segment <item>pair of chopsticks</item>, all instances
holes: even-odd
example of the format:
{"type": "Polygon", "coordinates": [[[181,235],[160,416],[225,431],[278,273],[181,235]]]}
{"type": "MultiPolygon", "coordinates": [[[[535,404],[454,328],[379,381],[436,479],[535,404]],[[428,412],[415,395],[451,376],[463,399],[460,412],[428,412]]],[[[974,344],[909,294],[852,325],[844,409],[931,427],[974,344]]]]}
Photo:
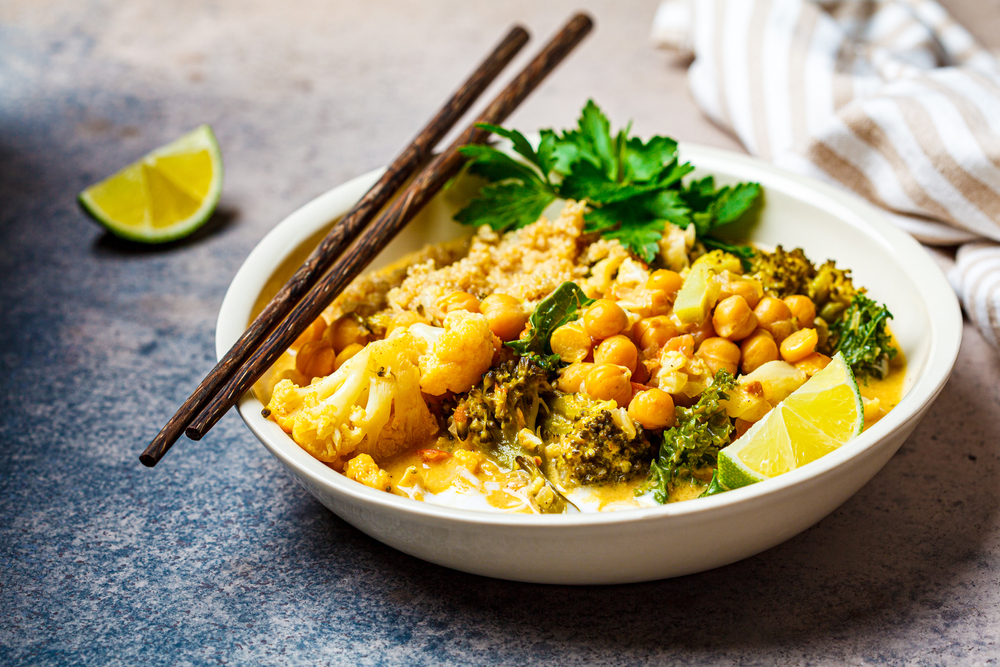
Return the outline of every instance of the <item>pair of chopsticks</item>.
{"type": "Polygon", "coordinates": [[[152,468],[184,433],[194,441],[202,438],[331,302],[349,284],[445,184],[458,173],[466,159],[456,150],[464,144],[485,142],[490,133],[476,127],[477,123],[500,124],[592,30],[592,20],[583,13],[575,15],[474,121],[445,151],[432,160],[373,223],[368,224],[404,183],[430,156],[433,148],[467,110],[530,38],[524,29],[516,25],[356,205],[337,223],[291,278],[161,430],[139,458],[143,464],[152,468]]]}

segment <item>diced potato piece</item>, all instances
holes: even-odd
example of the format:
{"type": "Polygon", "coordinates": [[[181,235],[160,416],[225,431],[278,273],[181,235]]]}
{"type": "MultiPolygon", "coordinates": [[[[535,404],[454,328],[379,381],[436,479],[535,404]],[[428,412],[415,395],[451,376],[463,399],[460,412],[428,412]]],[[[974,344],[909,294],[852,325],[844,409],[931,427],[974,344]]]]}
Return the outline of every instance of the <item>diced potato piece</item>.
{"type": "Polygon", "coordinates": [[[760,382],[751,382],[747,383],[738,383],[734,389],[728,392],[730,399],[720,402],[729,417],[742,419],[749,422],[756,422],[763,418],[773,406],[765,399],[763,387],[760,382]]]}
{"type": "Polygon", "coordinates": [[[740,385],[746,385],[752,382],[760,382],[765,400],[773,406],[786,398],[794,391],[804,384],[808,378],[805,372],[784,361],[772,361],[762,365],[751,373],[741,377],[739,381],[740,385]]]}
{"type": "Polygon", "coordinates": [[[741,273],[742,267],[738,258],[720,251],[713,251],[699,258],[693,263],[681,289],[678,293],[674,305],[674,312],[684,324],[700,324],[705,321],[718,299],[721,292],[721,285],[714,277],[726,271],[741,273]]]}

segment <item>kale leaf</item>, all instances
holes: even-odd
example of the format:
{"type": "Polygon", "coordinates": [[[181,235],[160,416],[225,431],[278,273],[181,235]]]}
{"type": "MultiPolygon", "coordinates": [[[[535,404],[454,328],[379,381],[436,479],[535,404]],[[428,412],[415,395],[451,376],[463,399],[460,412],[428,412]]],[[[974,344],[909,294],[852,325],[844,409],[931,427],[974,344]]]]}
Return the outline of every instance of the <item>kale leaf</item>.
{"type": "Polygon", "coordinates": [[[725,370],[721,370],[716,374],[713,384],[702,393],[698,401],[692,408],[676,408],[676,425],[665,431],[658,456],[652,461],[649,476],[646,482],[637,489],[637,494],[653,490],[656,501],[662,504],[667,502],[670,488],[682,471],[690,472],[715,464],[719,450],[729,444],[733,426],[720,401],[730,398],[726,391],[735,387],[735,378],[725,370]]]}
{"type": "Polygon", "coordinates": [[[892,345],[887,326],[888,320],[893,317],[886,307],[869,298],[862,293],[857,293],[842,316],[830,326],[829,346],[834,353],[841,352],[857,378],[873,377],[881,379],[887,375],[889,370],[889,362],[898,352],[892,345]]]}
{"type": "Polygon", "coordinates": [[[722,485],[718,477],[718,470],[716,469],[708,486],[697,498],[703,498],[707,497],[728,491],[729,489],[722,485]]]}
{"type": "Polygon", "coordinates": [[[526,336],[521,339],[505,343],[520,356],[530,356],[538,363],[548,369],[553,369],[558,361],[558,357],[554,355],[549,343],[553,330],[575,319],[579,310],[593,302],[576,283],[567,281],[563,283],[537,305],[529,319],[530,328],[526,336]]]}
{"type": "Polygon", "coordinates": [[[491,182],[455,216],[459,222],[472,225],[487,224],[499,232],[532,224],[555,199],[571,199],[587,202],[586,231],[599,233],[606,239],[616,239],[645,262],[653,263],[667,222],[685,228],[694,223],[700,240],[723,244],[709,235],[718,227],[735,221],[751,207],[761,193],[758,183],[745,183],[717,188],[711,176],[684,185],[681,180],[695,168],[691,164],[679,162],[675,140],[658,135],[645,142],[636,137],[629,137],[630,125],[613,135],[610,122],[594,101],[588,99],[575,128],[559,133],[550,129],[542,130],[537,149],[518,131],[487,124],[477,126],[508,139],[521,161],[491,146],[467,145],[458,150],[469,159],[469,171],[491,182]]]}

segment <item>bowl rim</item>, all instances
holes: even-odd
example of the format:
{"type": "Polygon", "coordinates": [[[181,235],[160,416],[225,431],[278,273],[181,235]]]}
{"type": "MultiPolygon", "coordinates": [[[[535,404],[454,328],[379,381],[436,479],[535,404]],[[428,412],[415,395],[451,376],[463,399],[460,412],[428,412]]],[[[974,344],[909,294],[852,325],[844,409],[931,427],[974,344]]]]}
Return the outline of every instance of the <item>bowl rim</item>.
{"type": "MultiPolygon", "coordinates": [[[[765,191],[770,187],[822,208],[879,242],[888,253],[899,256],[903,272],[921,297],[930,323],[930,344],[924,367],[898,405],[860,436],[810,464],[768,480],[694,502],[680,502],[626,511],[561,515],[510,514],[444,506],[377,491],[346,478],[306,453],[276,425],[261,415],[262,403],[249,392],[240,399],[237,407],[244,422],[267,449],[306,486],[320,486],[357,503],[372,505],[391,512],[419,515],[427,519],[478,525],[552,528],[615,524],[671,519],[701,520],[708,514],[745,507],[836,474],[842,465],[876,449],[896,431],[920,416],[942,390],[957,359],[964,325],[957,297],[940,267],[914,238],[892,225],[878,209],[852,194],[815,179],[787,171],[756,158],[722,149],[681,142],[678,151],[701,171],[759,182],[765,191]]],[[[237,272],[222,302],[216,329],[216,355],[221,359],[245,328],[260,289],[276,267],[291,252],[323,226],[348,210],[384,171],[382,167],[355,178],[320,195],[285,218],[260,241],[237,272]]]]}

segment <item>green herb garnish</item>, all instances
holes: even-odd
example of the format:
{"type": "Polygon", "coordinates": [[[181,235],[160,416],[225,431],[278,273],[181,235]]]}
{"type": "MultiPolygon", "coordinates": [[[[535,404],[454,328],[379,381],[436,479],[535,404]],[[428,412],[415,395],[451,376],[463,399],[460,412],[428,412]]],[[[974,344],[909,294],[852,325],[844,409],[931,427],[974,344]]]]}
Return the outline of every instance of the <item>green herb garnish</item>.
{"type": "Polygon", "coordinates": [[[535,222],[548,205],[560,198],[586,201],[590,209],[586,214],[586,232],[599,232],[605,239],[616,239],[647,263],[654,261],[667,222],[685,228],[694,223],[699,239],[708,240],[715,229],[735,221],[752,206],[761,191],[758,183],[743,183],[717,189],[711,176],[684,185],[681,180],[695,168],[689,163],[679,163],[675,140],[656,135],[647,142],[628,136],[630,125],[613,135],[608,119],[591,99],[581,112],[577,128],[560,133],[543,129],[537,150],[520,132],[486,124],[478,126],[511,141],[520,161],[493,146],[468,144],[458,150],[469,159],[469,171],[491,182],[455,216],[457,221],[475,226],[486,224],[499,232],[519,228],[535,222]]]}
{"type": "Polygon", "coordinates": [[[539,365],[552,370],[558,362],[558,356],[553,354],[549,341],[554,330],[576,318],[579,310],[593,302],[575,282],[564,282],[536,306],[529,319],[530,326],[525,338],[505,343],[520,356],[532,356],[539,365]]]}
{"type": "Polygon", "coordinates": [[[842,316],[830,326],[830,337],[828,343],[833,353],[841,352],[857,377],[865,378],[870,377],[883,378],[889,373],[889,361],[897,355],[897,350],[892,346],[887,327],[888,320],[893,317],[886,307],[869,298],[862,293],[857,293],[842,316]]]}

